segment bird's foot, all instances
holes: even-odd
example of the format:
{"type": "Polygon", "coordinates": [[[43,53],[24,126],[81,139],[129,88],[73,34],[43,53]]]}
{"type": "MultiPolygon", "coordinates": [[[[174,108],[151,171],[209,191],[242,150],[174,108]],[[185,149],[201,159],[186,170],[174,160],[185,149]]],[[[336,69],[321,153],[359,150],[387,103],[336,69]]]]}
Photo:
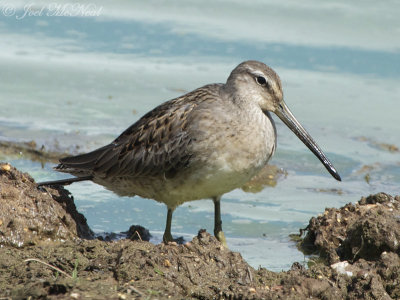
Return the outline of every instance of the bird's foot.
{"type": "Polygon", "coordinates": [[[166,244],[171,243],[169,242],[174,242],[174,240],[171,234],[172,233],[169,233],[165,232],[163,236],[163,243],[166,244]]]}
{"type": "Polygon", "coordinates": [[[214,232],[214,234],[218,241],[220,241],[223,245],[223,246],[227,247],[226,239],[223,231],[221,230],[222,231],[214,232]]]}
{"type": "Polygon", "coordinates": [[[164,232],[163,239],[163,243],[166,244],[172,243],[179,244],[183,244],[185,241],[183,237],[184,236],[178,237],[174,239],[171,234],[165,233],[164,232]]]}

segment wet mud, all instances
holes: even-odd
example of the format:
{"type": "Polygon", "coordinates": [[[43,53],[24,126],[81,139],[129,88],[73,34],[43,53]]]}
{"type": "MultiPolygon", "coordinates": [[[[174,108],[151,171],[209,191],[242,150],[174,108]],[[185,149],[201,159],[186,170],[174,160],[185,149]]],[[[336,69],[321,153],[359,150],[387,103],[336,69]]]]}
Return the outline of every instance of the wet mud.
{"type": "MultiPolygon", "coordinates": [[[[68,155],[68,152],[57,149],[57,145],[53,146],[54,150],[47,149],[45,145],[39,146],[35,141],[23,142],[0,141],[0,153],[9,157],[15,157],[29,159],[29,160],[41,162],[43,164],[47,162],[52,162],[57,163],[59,159],[63,157],[68,155]]],[[[79,146],[75,146],[75,151],[79,150],[79,146]]]]}
{"type": "Polygon", "coordinates": [[[155,245],[144,240],[148,233],[143,227],[133,227],[129,230],[131,239],[111,240],[107,238],[96,239],[87,224],[85,217],[76,211],[72,196],[65,188],[49,188],[37,189],[34,181],[30,176],[5,163],[0,164],[0,299],[253,299],[400,299],[400,196],[395,197],[382,193],[363,198],[356,204],[350,204],[338,209],[334,208],[326,209],[322,215],[311,219],[298,246],[312,257],[307,266],[295,262],[289,271],[276,273],[263,268],[255,269],[248,265],[239,253],[230,251],[203,229],[193,240],[183,245],[172,243],[155,245]]]}

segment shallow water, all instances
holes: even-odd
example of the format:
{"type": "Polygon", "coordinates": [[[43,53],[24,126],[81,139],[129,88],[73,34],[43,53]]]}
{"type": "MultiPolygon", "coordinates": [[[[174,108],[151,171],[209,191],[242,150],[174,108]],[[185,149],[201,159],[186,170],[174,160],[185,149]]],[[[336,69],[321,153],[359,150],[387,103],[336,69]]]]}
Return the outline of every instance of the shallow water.
{"type": "MultiPolygon", "coordinates": [[[[240,62],[249,59],[261,60],[274,68],[282,79],[286,102],[298,119],[324,150],[342,176],[342,182],[336,182],[306,147],[275,117],[278,134],[278,149],[270,163],[287,171],[288,175],[280,178],[277,185],[254,194],[236,190],[224,195],[222,204],[223,224],[230,248],[239,251],[254,266],[262,265],[272,270],[288,269],[294,261],[304,261],[304,257],[289,240],[288,234],[298,232],[298,228],[305,227],[310,217],[322,213],[325,207],[336,207],[358,200],[361,196],[382,191],[393,194],[399,194],[400,170],[400,151],[388,151],[387,144],[400,147],[400,127],[398,123],[400,84],[400,22],[395,14],[400,8],[398,2],[386,0],[385,4],[337,1],[333,3],[278,1],[244,3],[232,0],[180,3],[176,1],[160,2],[150,1],[133,3],[96,1],[90,9],[100,9],[98,17],[46,16],[53,8],[38,0],[26,11],[35,12],[40,16],[24,16],[24,1],[1,2],[0,17],[0,136],[2,140],[25,141],[33,140],[49,149],[67,150],[72,153],[90,150],[109,142],[147,111],[160,103],[207,83],[224,82],[232,69],[240,62]]],[[[67,187],[73,194],[77,205],[95,231],[125,231],[132,224],[140,224],[150,229],[155,243],[161,240],[166,212],[164,205],[139,198],[120,198],[92,183],[80,183],[67,187]]],[[[210,200],[185,203],[174,212],[173,234],[190,238],[201,228],[213,231],[213,205],[210,200]]],[[[32,174],[37,181],[67,177],[51,171],[52,163],[43,167],[22,157],[16,159],[0,154],[0,160],[8,160],[17,167],[32,174]]]]}

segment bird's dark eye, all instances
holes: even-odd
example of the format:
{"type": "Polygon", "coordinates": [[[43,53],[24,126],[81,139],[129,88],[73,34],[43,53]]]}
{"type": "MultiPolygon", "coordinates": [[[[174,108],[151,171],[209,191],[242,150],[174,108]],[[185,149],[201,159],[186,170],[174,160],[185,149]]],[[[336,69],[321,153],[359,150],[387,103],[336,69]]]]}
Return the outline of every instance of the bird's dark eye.
{"type": "Polygon", "coordinates": [[[256,77],[256,81],[259,85],[266,86],[267,84],[267,82],[265,78],[261,76],[257,76],[259,77],[256,77]]]}

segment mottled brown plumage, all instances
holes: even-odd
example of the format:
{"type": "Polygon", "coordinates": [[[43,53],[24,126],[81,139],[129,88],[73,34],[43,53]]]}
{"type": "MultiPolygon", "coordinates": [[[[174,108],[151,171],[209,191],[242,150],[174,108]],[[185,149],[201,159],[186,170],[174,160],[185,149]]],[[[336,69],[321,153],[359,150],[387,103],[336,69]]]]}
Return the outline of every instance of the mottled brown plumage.
{"type": "Polygon", "coordinates": [[[206,198],[213,198],[215,206],[215,235],[224,242],[220,213],[220,199],[221,195],[243,185],[263,168],[273,154],[276,148],[276,130],[269,112],[277,114],[320,160],[334,177],[340,181],[338,173],[304,128],[298,123],[283,101],[281,82],[277,74],[265,64],[255,61],[247,61],[235,68],[225,84],[212,84],[204,86],[178,98],[165,102],[148,113],[127,129],[110,144],[86,154],[61,159],[55,170],[73,174],[78,178],[66,180],[65,183],[90,179],[123,196],[131,196],[138,195],[165,203],[168,208],[166,229],[164,235],[164,241],[172,240],[170,229],[173,210],[182,202],[206,198]]]}
{"type": "Polygon", "coordinates": [[[202,87],[183,96],[164,103],[146,114],[135,123],[128,128],[110,144],[87,154],[61,159],[56,169],[63,172],[67,172],[77,175],[91,175],[95,174],[107,177],[114,176],[125,176],[130,174],[136,176],[157,176],[161,174],[167,178],[172,177],[183,168],[187,166],[192,155],[189,150],[193,139],[188,133],[187,127],[190,113],[198,106],[207,102],[211,105],[217,95],[209,94],[213,87],[219,89],[221,85],[216,84],[202,87]]]}

